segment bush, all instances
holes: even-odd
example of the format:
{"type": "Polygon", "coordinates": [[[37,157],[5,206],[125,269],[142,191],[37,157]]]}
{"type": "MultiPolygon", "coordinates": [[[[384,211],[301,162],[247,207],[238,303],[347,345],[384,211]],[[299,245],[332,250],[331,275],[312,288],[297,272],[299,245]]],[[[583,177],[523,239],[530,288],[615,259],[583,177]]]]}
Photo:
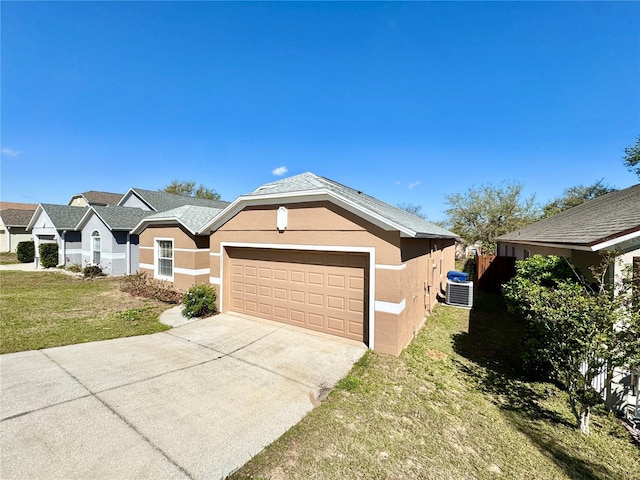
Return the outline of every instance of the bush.
{"type": "Polygon", "coordinates": [[[40,259],[40,263],[42,267],[47,268],[56,267],[58,264],[58,247],[57,243],[44,243],[39,246],[40,259]]]}
{"type": "Polygon", "coordinates": [[[75,263],[68,266],[67,269],[68,270],[74,273],[79,273],[83,272],[83,268],[78,264],[75,263]]]}
{"type": "Polygon", "coordinates": [[[34,241],[24,241],[17,244],[16,252],[17,256],[17,260],[22,263],[30,263],[34,261],[35,257],[35,245],[34,241]]]}
{"type": "Polygon", "coordinates": [[[97,276],[105,276],[105,275],[102,268],[99,264],[97,265],[86,265],[84,269],[81,271],[83,271],[83,275],[85,278],[89,278],[91,279],[97,276]]]}
{"type": "Polygon", "coordinates": [[[180,304],[183,294],[173,288],[172,284],[151,278],[144,272],[137,273],[125,276],[121,282],[120,287],[121,291],[129,293],[134,296],[155,299],[166,303],[175,304],[180,304]]]}
{"type": "Polygon", "coordinates": [[[190,288],[185,294],[182,299],[182,314],[188,318],[203,317],[216,313],[216,307],[215,302],[217,297],[215,288],[207,284],[201,284],[190,288]]]}

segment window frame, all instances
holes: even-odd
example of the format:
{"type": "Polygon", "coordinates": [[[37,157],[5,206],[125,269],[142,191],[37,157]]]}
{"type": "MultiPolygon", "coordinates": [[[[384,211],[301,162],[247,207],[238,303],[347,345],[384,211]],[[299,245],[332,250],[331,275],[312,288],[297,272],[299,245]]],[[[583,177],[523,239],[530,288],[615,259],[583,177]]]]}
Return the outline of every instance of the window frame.
{"type": "Polygon", "coordinates": [[[91,234],[91,261],[93,265],[99,265],[101,262],[102,245],[100,232],[98,230],[94,230],[91,234]],[[95,248],[96,244],[96,239],[98,244],[98,249],[95,248]],[[96,252],[99,260],[96,261],[96,252]]]}
{"type": "Polygon", "coordinates": [[[175,268],[175,242],[173,238],[160,237],[156,237],[154,240],[154,277],[161,280],[165,280],[173,282],[174,278],[175,268]],[[171,275],[162,274],[160,271],[160,260],[171,260],[171,275]],[[171,253],[171,257],[160,257],[161,249],[161,242],[170,242],[171,253]]]}

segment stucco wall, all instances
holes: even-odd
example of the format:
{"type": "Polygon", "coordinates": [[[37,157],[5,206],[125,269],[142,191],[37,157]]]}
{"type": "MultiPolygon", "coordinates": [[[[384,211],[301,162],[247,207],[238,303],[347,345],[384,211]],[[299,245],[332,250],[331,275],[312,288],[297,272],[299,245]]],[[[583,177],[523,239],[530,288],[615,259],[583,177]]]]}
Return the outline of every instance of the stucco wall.
{"type": "Polygon", "coordinates": [[[33,235],[31,232],[27,232],[24,227],[6,227],[0,223],[0,251],[7,252],[16,252],[17,244],[24,241],[29,241],[33,240],[33,235]]]}
{"type": "Polygon", "coordinates": [[[146,211],[151,211],[152,209],[138,197],[134,194],[128,193],[124,202],[120,204],[120,206],[129,207],[139,208],[146,211]]]}
{"type": "Polygon", "coordinates": [[[93,213],[82,230],[82,266],[92,263],[93,256],[92,251],[92,233],[97,230],[100,234],[101,240],[101,258],[100,263],[105,273],[112,275],[123,275],[127,273],[127,264],[130,260],[130,253],[135,255],[135,263],[131,261],[131,272],[135,272],[138,267],[138,258],[137,245],[132,242],[129,249],[127,245],[127,232],[123,231],[117,231],[113,232],[93,213]]]}
{"type": "Polygon", "coordinates": [[[148,226],[139,236],[139,269],[154,277],[154,267],[155,263],[154,252],[155,239],[173,239],[174,255],[173,263],[174,271],[173,283],[176,289],[185,290],[194,285],[209,283],[210,272],[209,267],[209,236],[194,236],[181,226],[159,225],[161,226],[148,226]]]}

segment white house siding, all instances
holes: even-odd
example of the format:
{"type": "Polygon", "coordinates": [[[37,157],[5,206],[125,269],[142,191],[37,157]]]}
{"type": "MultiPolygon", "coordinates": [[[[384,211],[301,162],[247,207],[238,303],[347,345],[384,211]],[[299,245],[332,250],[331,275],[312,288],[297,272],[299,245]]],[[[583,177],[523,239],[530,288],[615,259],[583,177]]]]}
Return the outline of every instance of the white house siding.
{"type": "Polygon", "coordinates": [[[48,215],[42,210],[36,219],[32,232],[34,238],[35,248],[35,254],[37,265],[39,265],[39,245],[43,243],[49,243],[53,242],[58,244],[59,250],[59,264],[62,264],[62,242],[59,234],[48,215]]]}
{"type": "Polygon", "coordinates": [[[7,227],[0,223],[0,251],[7,252],[16,252],[17,244],[24,241],[29,241],[33,240],[33,235],[31,232],[27,232],[24,227],[7,227]]]}
{"type": "MultiPolygon", "coordinates": [[[[127,273],[127,264],[128,260],[127,247],[127,232],[123,231],[116,231],[112,232],[100,219],[97,215],[93,214],[87,221],[82,231],[82,235],[81,254],[82,258],[81,263],[83,267],[93,263],[92,242],[92,233],[97,230],[100,234],[101,242],[101,257],[100,264],[103,268],[104,273],[111,275],[123,275],[127,273]]],[[[135,245],[136,253],[137,258],[137,245],[135,245]]]]}

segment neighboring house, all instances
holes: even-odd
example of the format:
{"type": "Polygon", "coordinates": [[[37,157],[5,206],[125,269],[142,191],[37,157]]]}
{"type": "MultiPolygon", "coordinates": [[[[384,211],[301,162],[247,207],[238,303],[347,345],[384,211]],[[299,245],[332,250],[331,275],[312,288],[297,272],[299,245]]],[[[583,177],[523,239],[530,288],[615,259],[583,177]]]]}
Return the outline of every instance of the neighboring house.
{"type": "Polygon", "coordinates": [[[72,196],[72,197],[67,205],[83,207],[88,206],[116,206],[123,196],[122,194],[97,191],[89,191],[72,196]]]}
{"type": "Polygon", "coordinates": [[[27,232],[26,228],[35,211],[35,205],[32,210],[22,209],[15,209],[11,208],[0,211],[0,251],[7,252],[15,252],[18,244],[23,241],[29,241],[33,239],[32,233],[27,232]]]}
{"type": "Polygon", "coordinates": [[[77,228],[78,224],[88,207],[75,207],[66,205],[44,204],[39,204],[27,226],[27,231],[31,232],[35,243],[36,265],[39,265],[39,245],[43,243],[58,243],[58,265],[82,264],[82,248],[81,233],[77,228]]]}
{"type": "Polygon", "coordinates": [[[211,212],[208,222],[198,226],[200,219],[187,228],[185,217],[190,215],[188,208],[173,215],[174,226],[162,226],[168,219],[148,217],[133,231],[140,234],[141,268],[161,279],[172,280],[177,287],[186,288],[207,274],[202,259],[208,246],[209,264],[209,282],[216,286],[220,311],[235,311],[363,342],[376,351],[397,355],[410,342],[446,289],[446,272],[454,268],[455,234],[396,207],[392,206],[363,193],[312,173],[306,173],[261,186],[255,191],[240,197],[219,213],[211,212]],[[183,268],[185,258],[192,258],[192,275],[186,278],[175,268],[183,268]],[[203,239],[209,234],[208,243],[203,239]]]}
{"type": "MultiPolygon", "coordinates": [[[[620,253],[618,260],[611,269],[608,276],[610,281],[620,276],[624,269],[632,265],[640,265],[640,184],[607,194],[505,235],[498,237],[498,255],[515,257],[520,260],[536,254],[561,256],[567,258],[585,274],[589,275],[589,267],[601,263],[600,253],[607,251],[615,251],[620,253]]],[[[610,406],[640,420],[640,397],[638,393],[640,386],[637,372],[628,371],[617,371],[614,379],[612,396],[607,399],[610,406]]]]}
{"type": "Polygon", "coordinates": [[[119,206],[139,208],[143,210],[158,212],[168,211],[182,206],[189,205],[199,206],[217,209],[222,209],[229,205],[230,202],[210,200],[192,197],[170,194],[165,192],[141,189],[137,188],[131,188],[121,199],[117,205],[119,206]]]}
{"type": "Polygon", "coordinates": [[[79,264],[83,267],[89,264],[98,264],[102,266],[103,272],[112,275],[122,275],[137,272],[139,262],[138,235],[132,233],[133,228],[144,218],[149,216],[151,212],[135,208],[111,206],[90,206],[86,211],[76,226],[76,230],[81,231],[81,260],[79,264]]]}
{"type": "Polygon", "coordinates": [[[186,205],[168,211],[155,214],[145,217],[132,232],[140,235],[140,271],[146,272],[155,278],[172,282],[176,288],[185,290],[194,285],[209,283],[210,275],[210,264],[209,231],[202,229],[223,210],[199,206],[186,205]]]}

